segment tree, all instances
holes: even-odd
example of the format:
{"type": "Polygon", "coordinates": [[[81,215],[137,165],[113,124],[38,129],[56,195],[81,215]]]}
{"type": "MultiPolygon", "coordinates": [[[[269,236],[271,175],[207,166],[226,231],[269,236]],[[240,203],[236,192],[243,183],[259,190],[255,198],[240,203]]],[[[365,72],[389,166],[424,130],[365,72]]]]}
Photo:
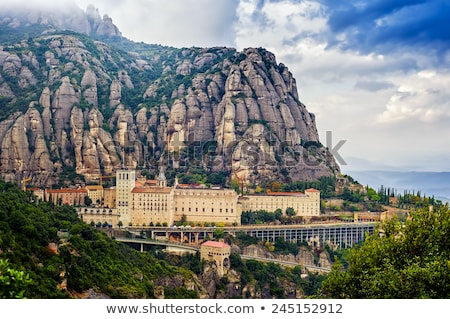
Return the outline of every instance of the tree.
{"type": "Polygon", "coordinates": [[[277,220],[281,220],[283,215],[282,210],[279,208],[277,208],[274,212],[275,219],[277,220]]]}
{"type": "Polygon", "coordinates": [[[8,260],[0,259],[0,299],[24,299],[24,293],[27,287],[31,282],[29,275],[24,273],[23,271],[19,271],[11,268],[8,260]]]}
{"type": "Polygon", "coordinates": [[[448,205],[432,208],[424,207],[412,212],[404,223],[398,220],[391,220],[381,223],[377,232],[367,238],[360,247],[353,247],[349,255],[349,266],[346,271],[340,262],[336,262],[332,271],[322,285],[321,295],[328,298],[353,298],[358,299],[381,298],[401,299],[426,298],[450,298],[450,243],[448,239],[450,235],[450,213],[448,205]]]}
{"type": "Polygon", "coordinates": [[[290,217],[291,217],[295,216],[296,212],[295,211],[292,207],[288,207],[286,210],[286,215],[290,217]]]}
{"type": "Polygon", "coordinates": [[[240,186],[240,184],[238,180],[234,179],[232,179],[230,184],[230,188],[234,190],[239,194],[241,193],[240,186]]]}
{"type": "Polygon", "coordinates": [[[84,198],[84,202],[86,206],[90,206],[92,203],[92,199],[88,196],[86,195],[84,198]]]}
{"type": "Polygon", "coordinates": [[[220,239],[225,237],[225,233],[223,229],[222,228],[218,228],[214,230],[214,238],[219,239],[220,239]]]}
{"type": "Polygon", "coordinates": [[[272,192],[280,192],[282,189],[282,184],[280,182],[276,181],[275,181],[270,184],[270,188],[272,192]]]}

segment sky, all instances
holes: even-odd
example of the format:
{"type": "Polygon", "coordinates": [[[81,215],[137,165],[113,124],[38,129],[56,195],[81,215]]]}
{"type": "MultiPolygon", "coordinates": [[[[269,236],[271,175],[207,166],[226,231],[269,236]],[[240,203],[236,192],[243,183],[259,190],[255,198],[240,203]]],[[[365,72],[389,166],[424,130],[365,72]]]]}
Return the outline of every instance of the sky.
{"type": "MultiPolygon", "coordinates": [[[[167,0],[96,0],[94,4],[102,16],[107,14],[126,37],[132,40],[178,47],[198,47],[227,46],[241,50],[248,47],[264,47],[275,54],[278,62],[286,65],[296,78],[300,99],[314,115],[322,144],[332,146],[342,159],[339,164],[343,172],[372,169],[435,171],[450,171],[450,28],[447,21],[450,16],[450,0],[444,0],[167,0]]],[[[73,0],[84,10],[93,1],[73,0]]]]}

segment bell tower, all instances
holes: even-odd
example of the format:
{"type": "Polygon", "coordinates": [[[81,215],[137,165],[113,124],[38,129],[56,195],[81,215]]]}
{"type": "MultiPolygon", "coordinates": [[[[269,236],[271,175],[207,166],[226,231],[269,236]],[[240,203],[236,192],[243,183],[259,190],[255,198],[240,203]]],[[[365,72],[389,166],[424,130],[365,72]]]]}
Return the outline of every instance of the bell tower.
{"type": "Polygon", "coordinates": [[[117,211],[120,215],[120,219],[124,225],[128,226],[131,221],[131,192],[135,186],[135,170],[118,170],[116,173],[116,201],[117,211]]]}
{"type": "Polygon", "coordinates": [[[164,168],[165,167],[161,166],[159,174],[157,178],[157,182],[159,187],[167,187],[167,181],[166,177],[164,173],[164,168]]]}

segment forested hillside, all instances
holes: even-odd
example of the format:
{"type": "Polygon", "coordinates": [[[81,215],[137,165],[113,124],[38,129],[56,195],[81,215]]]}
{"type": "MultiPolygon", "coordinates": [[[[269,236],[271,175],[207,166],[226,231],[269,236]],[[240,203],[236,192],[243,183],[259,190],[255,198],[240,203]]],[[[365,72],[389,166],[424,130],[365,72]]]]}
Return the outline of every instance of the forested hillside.
{"type": "MultiPolygon", "coordinates": [[[[311,274],[309,279],[302,278],[302,267],[284,268],[273,263],[265,264],[254,260],[243,261],[238,254],[233,253],[231,263],[232,269],[228,276],[222,278],[218,276],[213,265],[201,261],[199,254],[180,257],[156,252],[141,253],[108,237],[105,233],[85,223],[78,218],[74,209],[68,206],[56,206],[48,202],[36,202],[30,192],[23,192],[14,184],[0,181],[0,298],[154,298],[158,297],[171,298],[283,298],[316,294],[323,276],[311,274]]],[[[258,240],[249,238],[254,243],[258,240]]]]}
{"type": "MultiPolygon", "coordinates": [[[[166,293],[166,297],[198,297],[201,290],[201,285],[195,285],[197,290],[187,291],[184,282],[194,282],[193,273],[188,270],[171,266],[146,254],[141,254],[125,245],[115,242],[99,231],[79,220],[74,209],[68,206],[55,206],[50,203],[42,203],[30,202],[30,193],[23,192],[11,183],[0,182],[0,260],[9,262],[8,268],[22,273],[30,280],[23,280],[21,289],[25,298],[64,298],[73,297],[90,289],[109,297],[136,298],[153,297],[153,289],[159,282],[168,282],[166,293]],[[58,230],[67,230],[68,232],[62,232],[58,230]],[[66,238],[67,233],[70,237],[66,238]]],[[[0,296],[9,297],[10,285],[0,280],[0,296]]]]}

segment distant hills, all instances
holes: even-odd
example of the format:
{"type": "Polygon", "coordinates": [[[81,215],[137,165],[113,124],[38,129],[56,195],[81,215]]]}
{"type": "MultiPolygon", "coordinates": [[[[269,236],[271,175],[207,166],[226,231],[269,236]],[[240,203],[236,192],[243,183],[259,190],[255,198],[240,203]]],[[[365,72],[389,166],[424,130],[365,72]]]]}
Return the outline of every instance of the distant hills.
{"type": "Polygon", "coordinates": [[[417,192],[420,191],[422,195],[430,196],[434,195],[436,199],[440,199],[444,202],[450,202],[450,172],[437,172],[415,171],[374,170],[350,170],[345,172],[363,185],[368,185],[371,187],[376,189],[382,185],[388,187],[395,188],[398,193],[402,193],[406,190],[417,192]]]}

